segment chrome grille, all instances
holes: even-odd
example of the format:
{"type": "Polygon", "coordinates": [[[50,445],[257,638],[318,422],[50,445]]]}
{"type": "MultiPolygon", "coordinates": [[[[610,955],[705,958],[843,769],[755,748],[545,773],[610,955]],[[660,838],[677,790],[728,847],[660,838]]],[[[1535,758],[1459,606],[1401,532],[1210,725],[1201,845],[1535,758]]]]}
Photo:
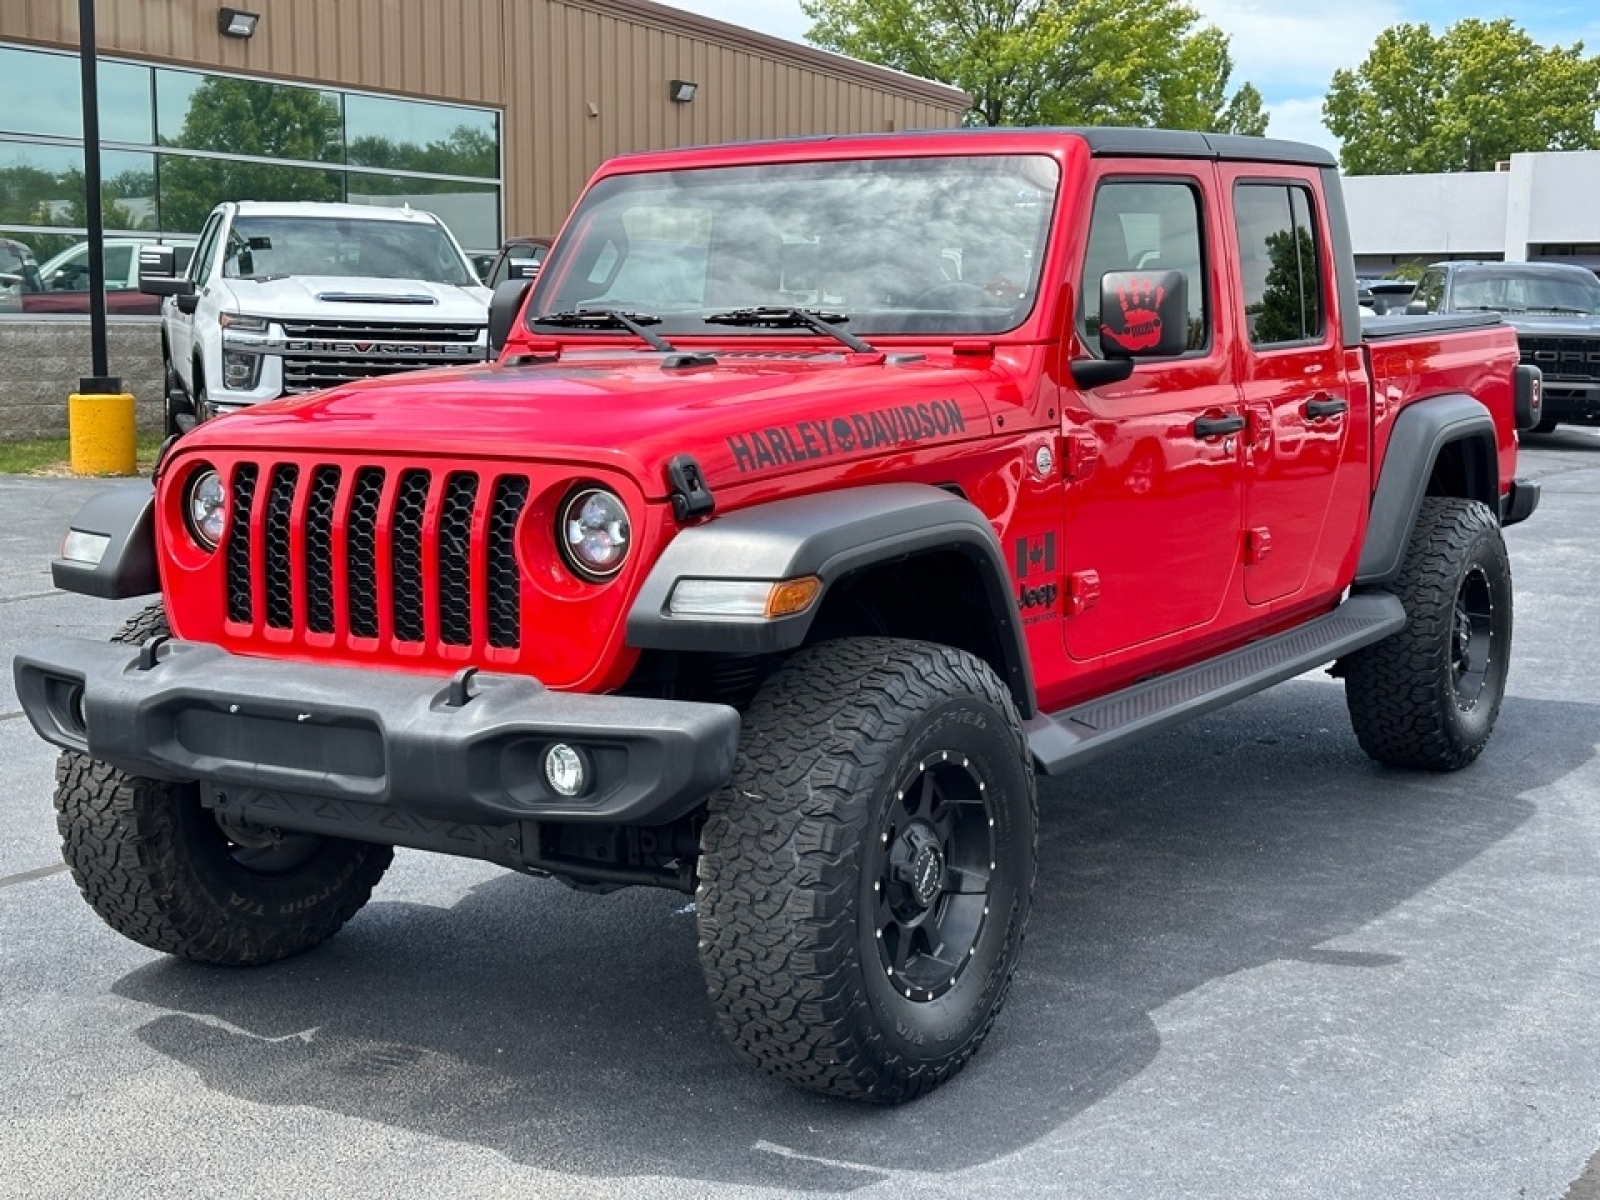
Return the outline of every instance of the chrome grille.
{"type": "Polygon", "coordinates": [[[383,322],[353,321],[286,322],[283,355],[283,384],[285,392],[301,393],[363,378],[370,378],[427,368],[481,361],[484,349],[477,344],[484,326],[467,323],[426,323],[402,325],[383,322]]]}
{"type": "Polygon", "coordinates": [[[308,633],[462,648],[481,645],[512,651],[521,647],[522,582],[516,556],[516,528],[531,491],[527,476],[410,467],[393,473],[376,466],[342,467],[334,464],[250,463],[237,466],[232,479],[233,519],[225,552],[228,619],[235,623],[308,633]],[[259,515],[253,517],[258,489],[265,488],[259,515]]]}

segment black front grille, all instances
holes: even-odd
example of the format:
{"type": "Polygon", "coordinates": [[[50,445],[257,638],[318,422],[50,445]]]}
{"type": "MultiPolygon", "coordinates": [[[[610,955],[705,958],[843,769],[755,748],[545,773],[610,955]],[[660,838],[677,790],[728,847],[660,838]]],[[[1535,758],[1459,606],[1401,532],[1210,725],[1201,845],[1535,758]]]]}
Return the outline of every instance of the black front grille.
{"type": "Polygon", "coordinates": [[[1546,378],[1587,379],[1600,379],[1600,338],[1588,337],[1539,337],[1519,335],[1522,362],[1539,366],[1546,378]]]}
{"type": "Polygon", "coordinates": [[[232,481],[233,509],[227,549],[228,614],[230,621],[249,624],[253,617],[253,583],[251,569],[251,526],[259,468],[254,464],[242,464],[235,473],[232,481]]]}
{"type": "Polygon", "coordinates": [[[255,624],[254,595],[264,596],[262,620],[269,628],[314,633],[376,639],[387,633],[397,642],[468,648],[480,644],[513,651],[521,646],[522,610],[521,576],[516,557],[516,528],[531,491],[526,476],[409,468],[392,474],[372,465],[348,470],[335,464],[242,464],[233,472],[233,522],[226,549],[227,611],[230,622],[255,624]],[[266,492],[260,520],[251,524],[258,483],[264,470],[266,492]],[[484,538],[482,563],[475,568],[474,536],[484,538]],[[431,571],[436,583],[430,595],[427,580],[431,571]]]}

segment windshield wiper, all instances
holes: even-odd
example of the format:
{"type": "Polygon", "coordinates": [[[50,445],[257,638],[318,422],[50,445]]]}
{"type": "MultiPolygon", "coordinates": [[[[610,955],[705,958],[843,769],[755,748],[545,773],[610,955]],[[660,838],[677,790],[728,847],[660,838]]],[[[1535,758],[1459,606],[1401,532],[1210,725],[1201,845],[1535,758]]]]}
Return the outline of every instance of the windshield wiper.
{"type": "Polygon", "coordinates": [[[850,349],[859,353],[877,353],[873,346],[836,326],[850,318],[844,314],[780,306],[764,306],[733,310],[709,315],[703,318],[706,323],[771,328],[807,328],[829,335],[850,349]]]}
{"type": "Polygon", "coordinates": [[[579,328],[608,329],[621,328],[633,333],[654,349],[667,354],[678,353],[677,348],[663,338],[647,329],[646,325],[660,324],[662,319],[650,314],[600,308],[590,308],[565,311],[533,317],[533,323],[579,328]]]}
{"type": "Polygon", "coordinates": [[[1562,315],[1589,316],[1597,315],[1595,311],[1565,306],[1540,306],[1522,310],[1530,313],[1550,313],[1562,315]]]}

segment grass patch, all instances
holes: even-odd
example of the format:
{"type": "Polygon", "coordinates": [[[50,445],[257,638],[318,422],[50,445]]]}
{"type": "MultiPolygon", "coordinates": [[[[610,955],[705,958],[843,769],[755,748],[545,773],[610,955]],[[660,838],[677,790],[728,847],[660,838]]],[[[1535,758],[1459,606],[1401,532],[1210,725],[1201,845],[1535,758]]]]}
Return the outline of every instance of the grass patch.
{"type": "MultiPolygon", "coordinates": [[[[69,437],[53,438],[0,441],[0,474],[47,476],[71,476],[69,437]]],[[[137,474],[146,475],[153,469],[155,458],[163,439],[159,433],[139,434],[136,442],[137,474]]]]}

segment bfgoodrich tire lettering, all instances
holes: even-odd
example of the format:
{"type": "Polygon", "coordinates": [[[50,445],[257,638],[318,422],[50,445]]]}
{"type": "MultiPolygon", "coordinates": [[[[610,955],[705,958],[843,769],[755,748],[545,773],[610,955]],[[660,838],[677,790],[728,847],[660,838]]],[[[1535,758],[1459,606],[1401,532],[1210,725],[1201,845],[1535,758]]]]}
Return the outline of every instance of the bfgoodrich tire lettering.
{"type": "Polygon", "coordinates": [[[825,643],[797,655],[763,687],[747,713],[733,783],[713,798],[702,840],[698,901],[701,953],[710,995],[725,1031],[742,1055],[778,1079],[821,1092],[893,1104],[920,1095],[960,1070],[983,1041],[1005,999],[1022,941],[1035,871],[1036,793],[1017,714],[1006,690],[982,661],[949,647],[887,639],[853,639],[825,643]]]}
{"type": "MultiPolygon", "coordinates": [[[[65,752],[59,758],[55,801],[65,860],[86,900],[113,929],[152,949],[200,961],[230,965],[260,964],[296,954],[327,939],[362,907],[393,857],[390,847],[316,836],[279,835],[269,830],[224,829],[200,803],[198,784],[174,784],[136,777],[80,754],[65,752]]],[[[135,617],[114,640],[135,643],[169,631],[163,610],[156,604],[135,617]]]]}
{"type": "Polygon", "coordinates": [[[1405,606],[1409,622],[1403,631],[1349,656],[1344,663],[1347,704],[1360,745],[1374,759],[1387,765],[1446,771],[1466,766],[1480,754],[1491,735],[1504,694],[1512,639],[1512,589],[1508,559],[1497,519],[1483,503],[1457,498],[1425,498],[1394,588],[1405,606]]]}

